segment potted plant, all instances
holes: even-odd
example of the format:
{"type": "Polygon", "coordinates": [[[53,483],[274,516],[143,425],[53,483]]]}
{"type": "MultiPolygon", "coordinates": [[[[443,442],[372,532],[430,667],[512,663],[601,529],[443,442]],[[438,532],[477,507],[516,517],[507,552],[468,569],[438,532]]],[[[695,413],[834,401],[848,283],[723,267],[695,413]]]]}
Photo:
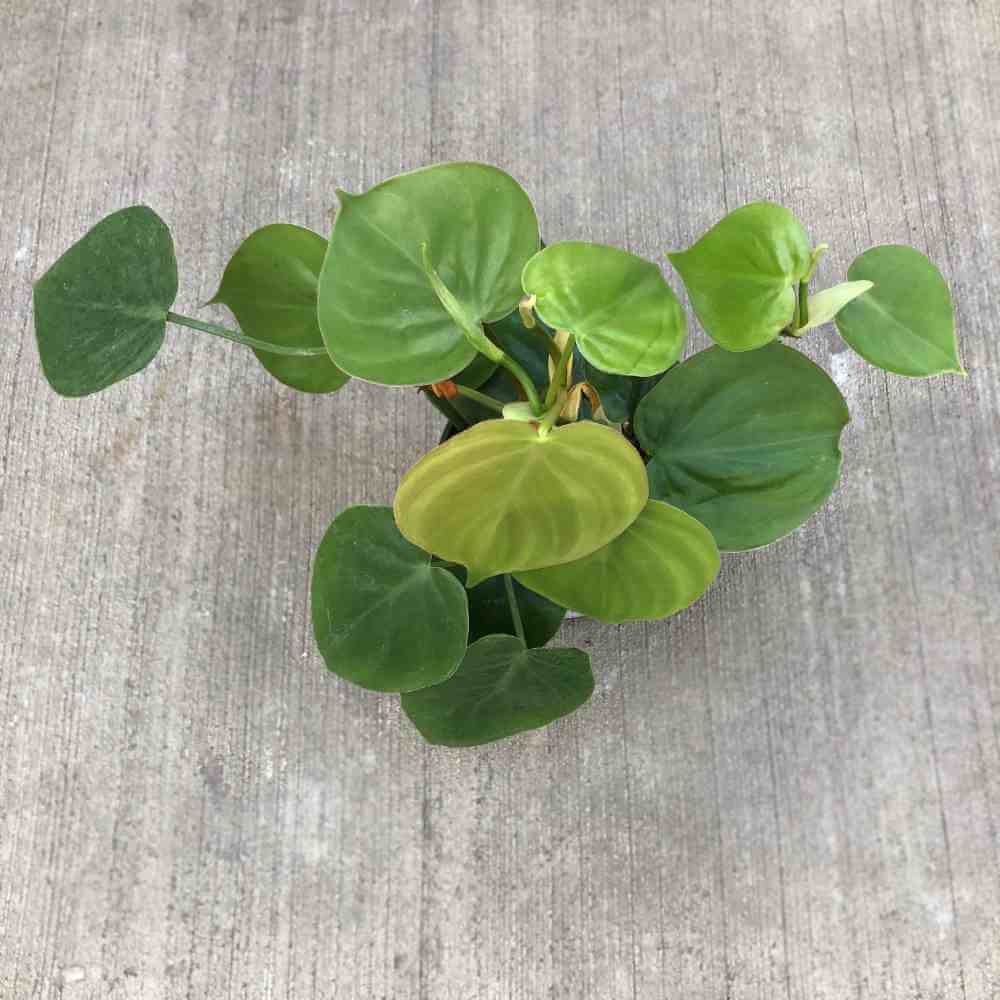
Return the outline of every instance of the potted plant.
{"type": "Polygon", "coordinates": [[[51,266],[34,287],[35,326],[42,368],[53,389],[66,396],[87,396],[142,370],[160,351],[168,323],[186,326],[249,346],[272,377],[306,393],[333,393],[352,377],[389,386],[415,386],[446,418],[442,441],[403,475],[392,508],[356,506],[337,515],[319,545],[312,567],[312,618],[318,647],[330,671],[371,690],[400,693],[404,711],[429,742],[455,746],[485,743],[549,723],[583,705],[594,688],[589,658],[582,650],[548,647],[568,608],[607,623],[664,618],[695,602],[717,575],[721,553],[765,546],[800,526],[826,501],[837,481],[848,409],[835,383],[792,344],[831,320],[850,348],[879,368],[914,378],[960,371],[949,290],[933,264],[909,246],[878,246],[859,255],[842,283],[811,294],[809,285],[825,245],[811,246],[803,226],[787,208],[761,201],[732,211],[686,250],[667,255],[686,288],[694,313],[716,345],[681,361],[687,331],[684,311],[657,264],[610,246],[575,241],[543,246],[531,199],[512,177],[489,164],[447,163],[401,174],[357,196],[343,192],[329,239],[293,225],[270,225],[251,234],[233,254],[213,301],[229,307],[239,331],[174,313],[178,273],[169,229],[151,209],[137,205],[107,216],[51,266]]]}

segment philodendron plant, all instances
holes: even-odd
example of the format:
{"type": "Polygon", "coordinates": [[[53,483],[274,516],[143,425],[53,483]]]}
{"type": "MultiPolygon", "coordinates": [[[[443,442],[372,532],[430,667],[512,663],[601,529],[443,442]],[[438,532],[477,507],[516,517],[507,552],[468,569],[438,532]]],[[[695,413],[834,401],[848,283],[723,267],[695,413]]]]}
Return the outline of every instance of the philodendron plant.
{"type": "Polygon", "coordinates": [[[514,179],[494,166],[449,162],[402,174],[359,195],[337,192],[340,204],[329,239],[293,225],[273,224],[250,234],[229,262],[214,299],[235,314],[239,331],[173,313],[178,278],[170,230],[151,209],[135,205],[103,219],[53,265],[34,286],[35,324],[43,372],[57,393],[85,397],[141,370],[157,355],[170,322],[226,338],[251,348],[267,372],[289,387],[311,393],[334,393],[352,377],[383,385],[416,387],[447,419],[441,442],[405,473],[391,507],[351,506],[330,524],[313,561],[311,596],[315,639],[329,670],[364,688],[400,694],[404,711],[429,742],[454,746],[481,744],[547,724],[586,703],[594,686],[588,655],[579,649],[547,648],[568,608],[607,623],[666,618],[697,600],[719,572],[720,553],[765,546],[801,525],[826,501],[837,481],[848,409],[834,381],[790,344],[831,320],[850,348],[879,368],[915,378],[960,371],[949,290],[936,268],[913,248],[891,245],[869,248],[850,265],[845,282],[811,294],[808,288],[825,244],[812,247],[801,222],[786,208],[762,201],[732,211],[686,250],[668,254],[703,328],[717,344],[684,360],[686,315],[658,265],[615,247],[572,241],[543,246],[532,202],[514,179]]]}

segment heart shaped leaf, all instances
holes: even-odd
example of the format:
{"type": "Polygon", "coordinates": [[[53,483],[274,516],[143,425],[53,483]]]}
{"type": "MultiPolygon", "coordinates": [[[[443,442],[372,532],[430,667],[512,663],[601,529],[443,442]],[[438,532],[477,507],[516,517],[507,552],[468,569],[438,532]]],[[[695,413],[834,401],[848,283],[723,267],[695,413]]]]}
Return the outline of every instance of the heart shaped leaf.
{"type": "Polygon", "coordinates": [[[64,396],[77,397],[93,394],[145,368],[157,354],[164,339],[167,314],[177,294],[177,274],[172,237],[165,223],[147,206],[132,206],[109,215],[69,248],[34,285],[35,330],[43,372],[54,390],[64,396]]]}
{"type": "Polygon", "coordinates": [[[618,535],[638,516],[649,496],[643,463],[635,449],[613,430],[588,421],[555,428],[543,437],[533,424],[504,420],[483,421],[435,448],[406,473],[396,494],[394,509],[399,530],[412,542],[440,557],[467,566],[470,587],[495,574],[558,564],[588,555],[618,535]]]}
{"type": "Polygon", "coordinates": [[[846,403],[833,381],[804,355],[779,343],[740,357],[714,347],[697,354],[668,372],[637,409],[635,426],[641,444],[653,456],[647,467],[651,496],[681,508],[708,527],[722,550],[740,550],[766,545],[800,526],[824,503],[836,484],[840,466],[839,436],[849,419],[846,403]]]}
{"type": "Polygon", "coordinates": [[[755,349],[775,339],[791,320],[795,309],[797,284],[809,271],[811,259],[807,236],[800,222],[788,209],[772,203],[758,202],[741,207],[730,213],[686,251],[670,253],[669,258],[681,276],[696,314],[709,336],[727,350],[739,352],[755,349]]]}
{"type": "Polygon", "coordinates": [[[640,515],[622,534],[594,553],[570,563],[517,573],[517,580],[525,586],[586,615],[607,623],[620,623],[628,620],[665,618],[687,607],[701,596],[717,575],[720,564],[718,548],[709,530],[695,519],[677,508],[656,500],[650,500],[640,515]]]}
{"type": "Polygon", "coordinates": [[[833,321],[834,317],[850,302],[869,291],[874,286],[871,281],[848,281],[835,285],[808,297],[808,322],[795,332],[800,335],[809,330],[833,321]]]}
{"type": "Polygon", "coordinates": [[[516,638],[504,635],[489,635],[470,646],[458,670],[445,683],[401,696],[404,711],[427,741],[433,744],[458,747],[484,744],[543,726],[574,711],[586,702],[593,692],[594,682],[587,653],[576,649],[528,649],[516,638]]]}
{"type": "Polygon", "coordinates": [[[540,246],[537,220],[528,196],[512,177],[492,166],[472,163],[447,163],[416,170],[391,179],[358,196],[338,191],[340,204],[319,282],[319,321],[325,345],[334,361],[345,371],[369,381],[393,385],[431,384],[449,378],[470,363],[477,352],[434,290],[425,269],[421,247],[425,243],[437,274],[467,318],[476,323],[498,320],[514,310],[521,296],[520,275],[524,265],[540,246]]]}
{"type": "MultiPolygon", "coordinates": [[[[494,576],[467,591],[469,610],[469,644],[488,635],[502,634],[517,635],[502,576],[494,576]]],[[[513,586],[527,645],[531,648],[544,646],[557,634],[567,611],[540,594],[521,585],[515,580],[513,586]]],[[[452,570],[463,583],[466,575],[462,568],[455,566],[452,570]]]]}
{"type": "Polygon", "coordinates": [[[884,370],[911,377],[927,377],[947,372],[965,373],[958,355],[953,309],[948,286],[937,268],[922,254],[909,246],[885,245],[867,250],[851,264],[847,276],[853,281],[867,280],[874,283],[872,290],[844,307],[836,316],[837,330],[851,348],[870,363],[884,370]]]}
{"type": "MultiPolygon", "coordinates": [[[[285,224],[273,224],[257,230],[244,240],[226,267],[220,286],[211,302],[226,304],[244,332],[257,339],[292,347],[322,347],[323,343],[316,315],[318,278],[328,243],[321,236],[301,227],[285,224]]],[[[342,387],[349,377],[334,365],[328,356],[298,357],[253,350],[262,366],[277,380],[293,388],[309,393],[331,393],[342,387]]]]}
{"type": "Polygon", "coordinates": [[[666,369],[680,356],[686,335],[686,319],[678,301],[657,265],[614,247],[584,242],[562,242],[546,247],[526,264],[521,281],[527,294],[535,296],[535,310],[547,325],[574,333],[582,356],[603,372],[649,377],[666,369]]]}
{"type": "Polygon", "coordinates": [[[344,510],[331,524],[320,545],[313,567],[311,594],[313,628],[316,640],[328,669],[354,683],[374,691],[411,691],[441,682],[455,671],[465,652],[468,634],[468,608],[463,586],[450,571],[431,565],[430,556],[404,539],[397,530],[390,508],[357,506],[344,510]]]}

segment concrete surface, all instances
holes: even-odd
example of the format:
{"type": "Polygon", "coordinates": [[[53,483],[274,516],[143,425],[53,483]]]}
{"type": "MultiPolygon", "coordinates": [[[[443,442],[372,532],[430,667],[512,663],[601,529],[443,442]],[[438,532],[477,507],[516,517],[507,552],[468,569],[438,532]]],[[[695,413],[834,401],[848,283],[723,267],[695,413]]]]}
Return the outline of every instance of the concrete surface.
{"type": "Polygon", "coordinates": [[[848,998],[977,1000],[1000,996],[1000,559],[997,240],[1000,236],[1000,9],[994,0],[806,0],[787,9],[766,0],[507,2],[280,0],[265,3],[0,0],[0,998],[243,998],[842,1000],[848,998]],[[336,184],[356,191],[404,168],[455,157],[493,161],[517,174],[537,203],[547,238],[601,239],[652,257],[688,242],[733,206],[760,197],[784,201],[831,247],[819,282],[837,281],[856,252],[876,242],[906,241],[931,254],[952,283],[968,377],[914,382],[870,370],[822,330],[805,349],[832,372],[853,409],[841,489],[804,529],[768,550],[726,559],[719,585],[695,608],[663,624],[616,628],[573,622],[562,635],[592,652],[599,688],[587,709],[547,730],[477,752],[428,749],[401,718],[396,700],[359,691],[324,673],[307,627],[307,564],[326,524],[348,502],[387,502],[402,471],[437,436],[439,418],[412,393],[355,384],[337,397],[312,399],[274,385],[244,349],[177,329],[149,371],[94,399],[60,400],[41,382],[31,330],[30,281],[103,214],[138,200],[154,206],[175,229],[184,312],[209,297],[237,241],[256,226],[281,219],[323,230],[336,184]]]}

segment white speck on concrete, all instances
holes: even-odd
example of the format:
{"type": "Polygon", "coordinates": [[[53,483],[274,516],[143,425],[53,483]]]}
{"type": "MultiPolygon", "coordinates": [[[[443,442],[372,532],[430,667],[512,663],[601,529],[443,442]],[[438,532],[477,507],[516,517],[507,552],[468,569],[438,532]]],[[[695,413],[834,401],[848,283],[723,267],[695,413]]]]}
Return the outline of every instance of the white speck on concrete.
{"type": "Polygon", "coordinates": [[[65,966],[61,971],[61,979],[64,984],[69,985],[85,981],[87,975],[86,970],[81,966],[65,966]]]}

